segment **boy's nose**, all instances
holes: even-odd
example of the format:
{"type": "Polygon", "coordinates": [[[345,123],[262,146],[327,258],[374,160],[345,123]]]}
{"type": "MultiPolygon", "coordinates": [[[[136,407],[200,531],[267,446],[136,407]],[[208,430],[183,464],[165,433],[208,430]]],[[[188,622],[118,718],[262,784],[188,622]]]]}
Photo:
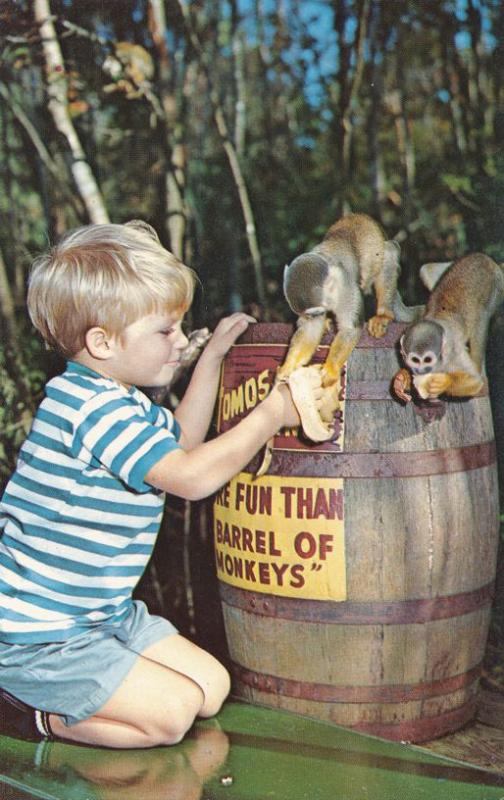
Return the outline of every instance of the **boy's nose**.
{"type": "Polygon", "coordinates": [[[180,330],[175,345],[177,349],[181,351],[185,349],[185,348],[188,344],[189,340],[185,334],[182,330],[180,330]]]}

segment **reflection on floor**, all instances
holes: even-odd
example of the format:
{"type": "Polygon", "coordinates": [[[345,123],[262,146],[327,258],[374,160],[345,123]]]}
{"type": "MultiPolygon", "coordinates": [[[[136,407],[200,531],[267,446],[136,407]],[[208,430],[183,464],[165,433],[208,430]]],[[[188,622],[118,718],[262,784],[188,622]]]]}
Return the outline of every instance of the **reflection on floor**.
{"type": "Polygon", "coordinates": [[[229,702],[217,719],[198,724],[184,742],[177,746],[149,750],[111,751],[60,743],[29,743],[0,736],[0,800],[129,800],[306,800],[433,800],[501,800],[504,796],[504,775],[443,758],[422,748],[379,740],[286,712],[229,702]]]}

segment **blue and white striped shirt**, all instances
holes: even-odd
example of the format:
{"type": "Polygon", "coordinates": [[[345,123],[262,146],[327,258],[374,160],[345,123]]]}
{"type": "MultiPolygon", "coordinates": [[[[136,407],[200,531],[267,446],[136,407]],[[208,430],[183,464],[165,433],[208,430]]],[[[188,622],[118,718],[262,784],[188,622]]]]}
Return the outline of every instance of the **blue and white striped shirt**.
{"type": "Polygon", "coordinates": [[[143,481],[149,469],[171,450],[179,448],[180,429],[170,411],[154,404],[134,386],[129,390],[75,362],[69,362],[64,373],[48,382],[45,397],[38,410],[30,433],[20,451],[17,466],[0,503],[0,640],[14,643],[59,642],[99,624],[118,622],[130,610],[133,591],[152,553],[163,511],[164,494],[143,481]]]}

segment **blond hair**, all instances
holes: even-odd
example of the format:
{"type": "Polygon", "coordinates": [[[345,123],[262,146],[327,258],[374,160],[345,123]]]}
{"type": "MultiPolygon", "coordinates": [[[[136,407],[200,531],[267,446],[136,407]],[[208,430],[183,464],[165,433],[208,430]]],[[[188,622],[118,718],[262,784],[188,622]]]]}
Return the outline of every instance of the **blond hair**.
{"type": "Polygon", "coordinates": [[[108,334],[120,336],[127,326],[149,313],[185,313],[192,301],[195,281],[195,273],[162,246],[154,229],[138,219],[124,224],[96,224],[84,226],[68,232],[55,247],[35,260],[30,275],[28,290],[28,310],[33,323],[49,345],[56,347],[65,357],[72,357],[84,347],[86,332],[95,326],[104,328],[108,334]]]}

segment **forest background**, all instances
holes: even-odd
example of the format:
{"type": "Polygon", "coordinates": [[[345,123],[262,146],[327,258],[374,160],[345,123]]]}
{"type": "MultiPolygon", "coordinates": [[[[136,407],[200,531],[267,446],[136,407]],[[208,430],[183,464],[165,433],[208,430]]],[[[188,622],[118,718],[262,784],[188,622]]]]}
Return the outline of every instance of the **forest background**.
{"type": "MultiPolygon", "coordinates": [[[[445,261],[477,249],[504,261],[504,3],[495,0],[130,0],[0,0],[0,489],[6,482],[47,380],[63,366],[58,356],[44,349],[25,312],[26,279],[32,259],[70,227],[91,222],[146,220],[156,228],[164,244],[196,270],[201,281],[188,327],[213,326],[223,314],[244,308],[263,320],[291,320],[280,288],[283,265],[321,240],[327,227],[347,210],[368,212],[402,245],[401,293],[408,304],[426,300],[417,272],[425,261],[445,261]]],[[[138,591],[153,611],[167,615],[184,633],[223,658],[225,646],[213,565],[209,503],[190,504],[170,497],[158,545],[138,591]]],[[[504,686],[504,588],[499,584],[486,665],[504,686]]],[[[504,370],[497,368],[489,374],[501,467],[504,461],[504,370]]],[[[497,366],[503,353],[504,321],[499,316],[490,343],[491,362],[497,366]]],[[[176,404],[178,386],[167,399],[176,404]]]]}

